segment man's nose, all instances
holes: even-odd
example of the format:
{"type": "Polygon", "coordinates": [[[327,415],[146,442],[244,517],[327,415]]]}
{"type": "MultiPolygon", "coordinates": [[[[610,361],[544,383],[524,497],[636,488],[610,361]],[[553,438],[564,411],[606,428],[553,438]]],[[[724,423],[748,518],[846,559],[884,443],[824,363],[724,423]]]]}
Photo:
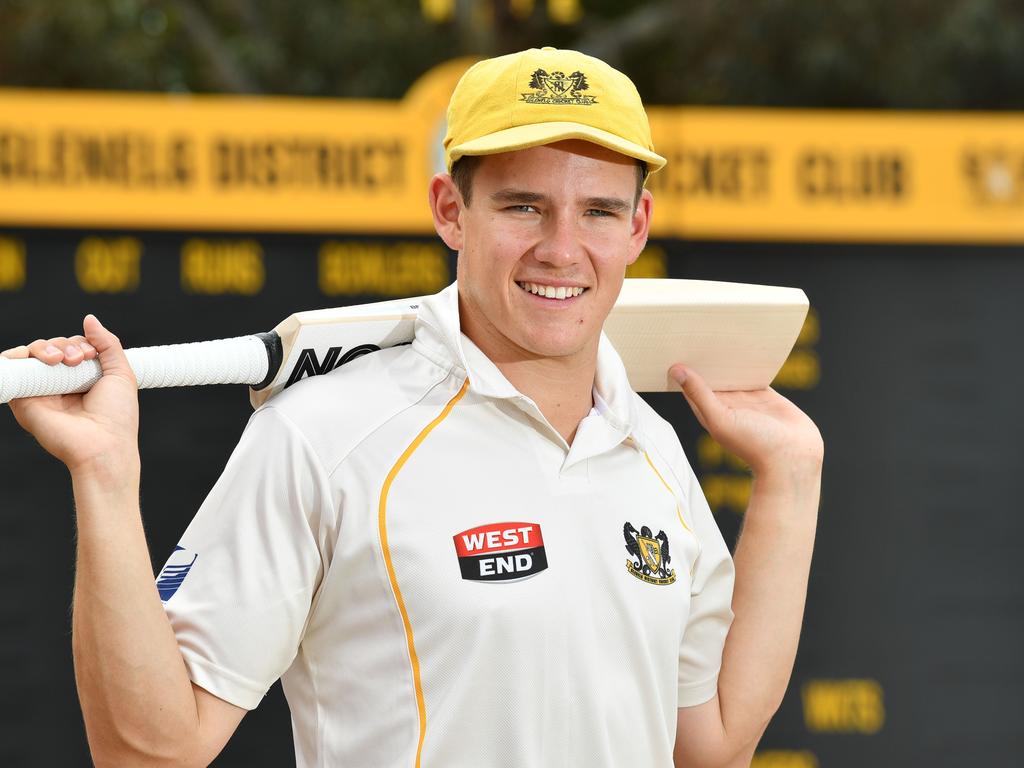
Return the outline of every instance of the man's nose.
{"type": "Polygon", "coordinates": [[[560,213],[549,218],[545,225],[542,238],[535,248],[536,258],[553,266],[563,266],[575,263],[581,257],[582,249],[578,227],[573,216],[560,213]]]}

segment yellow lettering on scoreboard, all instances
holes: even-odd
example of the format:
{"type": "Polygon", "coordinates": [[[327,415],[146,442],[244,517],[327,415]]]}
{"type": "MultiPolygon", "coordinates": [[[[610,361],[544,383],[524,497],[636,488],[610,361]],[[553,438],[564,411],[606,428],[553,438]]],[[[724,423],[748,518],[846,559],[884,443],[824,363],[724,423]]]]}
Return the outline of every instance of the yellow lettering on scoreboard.
{"type": "Polygon", "coordinates": [[[322,245],[319,255],[319,286],[324,295],[376,295],[394,297],[437,292],[451,281],[447,252],[440,244],[411,241],[392,243],[369,241],[328,241],[322,245]]]}
{"type": "Polygon", "coordinates": [[[667,166],[660,172],[651,176],[648,185],[654,194],[666,193],[692,200],[701,199],[737,202],[749,202],[767,199],[771,191],[772,154],[768,146],[691,146],[675,145],[666,151],[667,166]]]}
{"type": "Polygon", "coordinates": [[[84,238],[76,249],[75,258],[75,273],[80,288],[87,293],[123,293],[134,292],[140,285],[142,245],[136,237],[118,237],[112,238],[92,236],[84,238]]]}
{"type": "Polygon", "coordinates": [[[906,197],[908,192],[909,170],[905,156],[899,151],[874,152],[868,151],[847,152],[815,150],[804,151],[797,159],[797,188],[802,195],[811,199],[829,199],[835,201],[860,200],[900,200],[906,197]]]}
{"type": "Polygon", "coordinates": [[[869,679],[853,679],[831,680],[822,679],[809,681],[802,686],[801,693],[806,727],[812,732],[833,732],[875,734],[883,727],[885,720],[884,693],[881,685],[876,681],[869,679]]]}
{"type": "Polygon", "coordinates": [[[249,296],[258,294],[263,288],[266,274],[261,246],[253,239],[231,240],[218,240],[193,238],[186,241],[182,247],[180,263],[180,277],[182,289],[187,293],[213,295],[236,294],[249,296]]]}
{"type": "Polygon", "coordinates": [[[194,146],[191,138],[180,134],[164,137],[156,137],[143,131],[106,129],[92,131],[62,127],[50,133],[39,133],[29,130],[12,130],[5,127],[0,130],[0,178],[3,182],[28,188],[37,187],[70,188],[89,187],[106,190],[121,189],[136,193],[155,190],[185,189],[194,184],[197,172],[194,146]]]}
{"type": "Polygon", "coordinates": [[[750,768],[819,768],[820,763],[814,754],[806,750],[767,750],[754,755],[750,768]]]}
{"type": "Polygon", "coordinates": [[[5,291],[19,290],[24,286],[26,278],[26,264],[24,244],[19,240],[7,237],[0,237],[0,290],[5,291]]]}
{"type": "Polygon", "coordinates": [[[246,188],[261,190],[280,190],[293,189],[319,191],[350,190],[371,192],[382,189],[401,189],[405,183],[406,148],[402,142],[395,140],[367,140],[359,142],[347,142],[265,136],[244,138],[219,136],[212,143],[210,158],[211,177],[214,184],[220,191],[236,191],[246,188]]]}
{"type": "Polygon", "coordinates": [[[626,278],[664,278],[668,276],[667,255],[662,247],[655,245],[647,245],[633,264],[627,267],[626,278]]]}

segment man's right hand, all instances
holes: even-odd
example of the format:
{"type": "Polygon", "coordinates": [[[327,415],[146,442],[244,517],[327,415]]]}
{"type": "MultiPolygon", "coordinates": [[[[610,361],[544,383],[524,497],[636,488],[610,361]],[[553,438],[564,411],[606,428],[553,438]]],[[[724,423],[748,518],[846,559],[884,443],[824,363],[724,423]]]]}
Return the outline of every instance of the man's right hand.
{"type": "Polygon", "coordinates": [[[138,473],[138,404],[136,379],[117,337],[105,328],[94,315],[87,315],[83,323],[84,335],[40,340],[0,353],[7,358],[35,358],[50,365],[64,364],[73,366],[98,357],[103,371],[102,377],[87,393],[29,398],[10,401],[10,407],[19,424],[34,436],[44,449],[66,464],[73,475],[94,473],[126,479],[138,473]]]}
{"type": "Polygon", "coordinates": [[[10,406],[17,420],[47,450],[70,468],[77,512],[77,549],[72,643],[79,696],[93,760],[97,766],[150,765],[205,766],[213,760],[238,725],[245,711],[192,684],[176,639],[157,592],[139,509],[138,397],[136,379],[117,338],[90,314],[83,322],[84,335],[38,341],[0,353],[9,358],[34,358],[51,365],[74,365],[99,357],[103,376],[87,393],[12,400],[10,406]]]}

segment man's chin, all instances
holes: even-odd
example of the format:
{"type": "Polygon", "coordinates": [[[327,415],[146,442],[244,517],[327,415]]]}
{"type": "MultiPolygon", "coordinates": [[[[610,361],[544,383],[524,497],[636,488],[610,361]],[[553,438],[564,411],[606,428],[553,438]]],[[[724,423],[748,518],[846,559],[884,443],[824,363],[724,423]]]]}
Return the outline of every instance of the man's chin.
{"type": "Polygon", "coordinates": [[[531,354],[539,358],[562,359],[569,359],[586,353],[592,345],[596,350],[596,344],[588,345],[587,340],[582,334],[567,336],[563,334],[531,334],[520,346],[531,354]]]}

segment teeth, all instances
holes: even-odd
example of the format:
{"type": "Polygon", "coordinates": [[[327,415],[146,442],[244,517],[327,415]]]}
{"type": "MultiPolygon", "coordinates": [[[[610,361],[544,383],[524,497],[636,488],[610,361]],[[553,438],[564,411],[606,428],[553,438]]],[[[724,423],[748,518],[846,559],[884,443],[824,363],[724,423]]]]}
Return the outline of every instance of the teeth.
{"type": "Polygon", "coordinates": [[[569,287],[561,286],[557,287],[526,282],[519,282],[520,287],[529,292],[536,295],[551,299],[561,300],[578,296],[583,293],[585,289],[581,287],[569,287]]]}

